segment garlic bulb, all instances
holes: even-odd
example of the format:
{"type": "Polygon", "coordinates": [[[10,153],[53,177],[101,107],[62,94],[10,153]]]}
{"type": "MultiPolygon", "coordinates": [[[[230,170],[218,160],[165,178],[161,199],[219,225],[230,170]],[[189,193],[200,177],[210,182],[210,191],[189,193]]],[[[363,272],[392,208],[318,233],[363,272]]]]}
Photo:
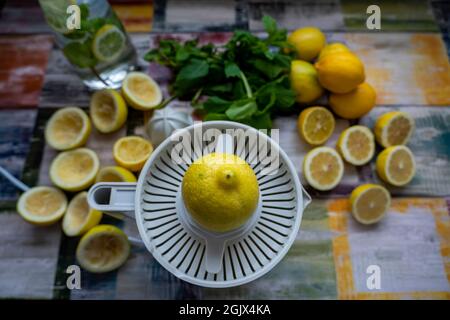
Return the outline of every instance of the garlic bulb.
{"type": "Polygon", "coordinates": [[[191,115],[185,112],[177,111],[170,107],[166,107],[163,109],[155,111],[153,117],[147,122],[146,129],[147,133],[151,140],[154,145],[158,145],[172,134],[176,129],[180,129],[189,126],[193,124],[193,119],[191,115]]]}

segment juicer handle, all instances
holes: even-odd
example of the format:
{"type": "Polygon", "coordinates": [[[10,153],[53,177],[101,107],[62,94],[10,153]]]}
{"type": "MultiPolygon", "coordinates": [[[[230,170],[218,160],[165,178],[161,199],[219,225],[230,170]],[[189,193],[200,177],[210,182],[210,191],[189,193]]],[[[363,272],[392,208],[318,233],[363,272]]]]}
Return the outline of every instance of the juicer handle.
{"type": "Polygon", "coordinates": [[[136,183],[129,183],[107,182],[105,183],[98,183],[91,187],[88,193],[87,199],[90,207],[97,210],[108,213],[115,213],[120,212],[131,218],[135,219],[135,204],[136,183]]]}

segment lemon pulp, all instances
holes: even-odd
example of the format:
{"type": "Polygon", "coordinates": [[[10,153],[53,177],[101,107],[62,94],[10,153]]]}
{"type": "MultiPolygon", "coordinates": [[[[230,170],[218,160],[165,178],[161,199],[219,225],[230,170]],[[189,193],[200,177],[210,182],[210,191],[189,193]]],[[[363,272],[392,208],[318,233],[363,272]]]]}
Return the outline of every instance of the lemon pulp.
{"type": "Polygon", "coordinates": [[[212,153],[197,160],[188,168],[182,182],[182,192],[185,205],[188,211],[196,222],[207,230],[218,232],[226,232],[238,228],[247,222],[254,212],[257,206],[259,195],[259,189],[256,176],[250,166],[243,160],[234,154],[212,153]]]}

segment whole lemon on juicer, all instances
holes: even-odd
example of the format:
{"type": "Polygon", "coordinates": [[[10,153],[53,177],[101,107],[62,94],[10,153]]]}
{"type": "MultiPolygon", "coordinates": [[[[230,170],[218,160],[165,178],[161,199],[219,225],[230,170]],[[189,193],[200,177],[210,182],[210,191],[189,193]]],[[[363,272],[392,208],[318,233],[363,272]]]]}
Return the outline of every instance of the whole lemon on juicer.
{"type": "Polygon", "coordinates": [[[342,94],[332,93],[329,98],[329,103],[331,108],[335,114],[345,119],[354,119],[359,118],[366,114],[375,106],[376,100],[376,93],[373,87],[366,82],[365,82],[357,86],[357,88],[347,93],[342,94]]]}
{"type": "Polygon", "coordinates": [[[309,103],[314,101],[318,99],[324,92],[324,90],[320,84],[318,80],[318,76],[317,71],[311,63],[305,61],[299,60],[293,60],[291,64],[290,79],[292,89],[296,92],[296,101],[300,103],[309,103]]]}
{"type": "Polygon", "coordinates": [[[337,42],[336,43],[332,43],[328,44],[321,50],[317,60],[321,60],[322,59],[326,56],[332,54],[334,54],[342,52],[350,52],[350,49],[345,45],[341,43],[337,42]]]}
{"type": "Polygon", "coordinates": [[[233,154],[219,153],[212,153],[198,159],[190,166],[186,172],[182,182],[182,196],[187,210],[195,222],[207,230],[217,232],[226,232],[237,228],[245,224],[252,215],[257,207],[259,195],[259,188],[256,176],[252,169],[244,160],[233,154]]]}
{"type": "Polygon", "coordinates": [[[296,52],[299,59],[307,61],[311,61],[316,58],[322,49],[326,44],[326,39],[325,35],[321,31],[321,30],[315,27],[305,27],[296,30],[291,33],[288,37],[287,41],[294,47],[296,52]]]}
{"type": "Polygon", "coordinates": [[[355,89],[360,84],[364,82],[365,76],[364,66],[358,57],[354,54],[350,52],[341,52],[334,54],[329,54],[325,56],[316,63],[315,66],[318,72],[318,78],[321,85],[325,88],[334,93],[347,93],[355,89]]]}

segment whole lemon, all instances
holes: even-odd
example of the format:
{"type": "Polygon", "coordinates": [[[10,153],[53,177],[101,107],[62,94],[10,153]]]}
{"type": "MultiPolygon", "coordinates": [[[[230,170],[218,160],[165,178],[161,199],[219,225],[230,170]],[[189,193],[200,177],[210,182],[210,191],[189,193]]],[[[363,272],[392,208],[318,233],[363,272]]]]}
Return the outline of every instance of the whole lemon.
{"type": "Polygon", "coordinates": [[[237,228],[243,225],[252,215],[257,207],[259,195],[259,188],[256,176],[252,169],[244,160],[233,154],[219,153],[211,153],[197,160],[190,166],[186,172],[182,182],[182,194],[185,206],[192,217],[198,224],[208,230],[216,232],[226,232],[237,228]]]}
{"type": "Polygon", "coordinates": [[[363,64],[357,56],[350,52],[341,52],[334,54],[329,54],[325,56],[316,63],[315,66],[318,72],[318,78],[321,85],[325,88],[334,93],[348,93],[354,89],[365,80],[365,73],[363,64]]]}
{"type": "Polygon", "coordinates": [[[324,92],[324,90],[320,84],[318,80],[318,76],[317,71],[311,63],[305,61],[299,60],[295,60],[291,62],[290,80],[292,89],[296,92],[296,101],[300,103],[309,103],[314,101],[320,97],[324,92]]]}
{"type": "Polygon", "coordinates": [[[337,42],[335,43],[327,44],[321,51],[318,57],[318,61],[319,60],[326,56],[326,55],[339,53],[342,52],[350,52],[350,49],[345,45],[341,43],[337,42]]]}
{"type": "Polygon", "coordinates": [[[376,93],[373,87],[366,82],[364,82],[351,92],[343,94],[338,94],[334,93],[330,95],[329,102],[331,109],[339,116],[346,119],[354,119],[359,118],[366,114],[375,106],[376,100],[376,93]]]}
{"type": "Polygon", "coordinates": [[[312,61],[320,52],[326,43],[326,39],[325,35],[321,31],[321,30],[315,27],[305,27],[296,30],[289,35],[287,40],[295,49],[299,59],[307,61],[312,61]]]}

